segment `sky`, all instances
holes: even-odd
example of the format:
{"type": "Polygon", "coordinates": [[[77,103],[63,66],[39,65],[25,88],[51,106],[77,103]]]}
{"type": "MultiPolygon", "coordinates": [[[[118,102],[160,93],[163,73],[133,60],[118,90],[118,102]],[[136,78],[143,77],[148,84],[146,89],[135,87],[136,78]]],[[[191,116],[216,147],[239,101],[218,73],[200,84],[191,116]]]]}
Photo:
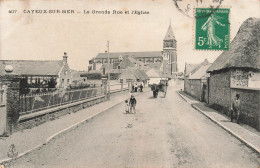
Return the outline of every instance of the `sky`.
{"type": "MultiPolygon", "coordinates": [[[[63,53],[67,51],[70,68],[77,70],[87,70],[88,61],[99,53],[107,50],[107,41],[110,40],[110,52],[127,52],[150,51],[162,51],[164,37],[171,21],[173,31],[177,41],[177,54],[179,71],[183,71],[186,63],[198,63],[207,58],[212,63],[223,51],[203,51],[194,49],[195,21],[192,12],[185,14],[177,9],[172,0],[86,0],[0,0],[0,60],[57,60],[62,59],[63,53]],[[98,11],[111,11],[115,10],[124,12],[133,10],[150,12],[147,14],[140,15],[130,14],[92,14],[93,10],[98,11]],[[77,13],[72,14],[64,13],[27,13],[31,10],[73,10],[77,13]],[[9,10],[17,10],[16,13],[9,13],[9,10]],[[91,12],[86,15],[83,10],[91,12]]],[[[226,8],[230,8],[230,20],[231,30],[230,35],[231,41],[236,34],[241,24],[249,17],[260,17],[260,0],[224,0],[220,7],[226,8]]],[[[196,6],[196,1],[188,0],[183,0],[179,6],[182,10],[190,3],[190,7],[196,6]]],[[[203,0],[203,7],[209,6],[210,0],[203,0]]]]}

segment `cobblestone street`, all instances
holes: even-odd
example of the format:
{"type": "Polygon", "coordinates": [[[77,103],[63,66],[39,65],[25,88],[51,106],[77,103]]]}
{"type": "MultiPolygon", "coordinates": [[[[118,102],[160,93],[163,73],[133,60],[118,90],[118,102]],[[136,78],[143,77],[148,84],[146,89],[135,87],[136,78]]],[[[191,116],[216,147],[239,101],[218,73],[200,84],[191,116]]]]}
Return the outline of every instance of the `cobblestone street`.
{"type": "Polygon", "coordinates": [[[136,96],[137,102],[137,109],[136,114],[125,114],[124,109],[124,104],[122,103],[102,113],[76,128],[59,136],[43,147],[15,161],[14,166],[19,167],[102,167],[178,167],[256,167],[260,166],[259,156],[243,144],[186,103],[176,92],[173,87],[169,87],[167,95],[165,99],[160,92],[157,99],[152,98],[152,92],[147,92],[136,96]]]}

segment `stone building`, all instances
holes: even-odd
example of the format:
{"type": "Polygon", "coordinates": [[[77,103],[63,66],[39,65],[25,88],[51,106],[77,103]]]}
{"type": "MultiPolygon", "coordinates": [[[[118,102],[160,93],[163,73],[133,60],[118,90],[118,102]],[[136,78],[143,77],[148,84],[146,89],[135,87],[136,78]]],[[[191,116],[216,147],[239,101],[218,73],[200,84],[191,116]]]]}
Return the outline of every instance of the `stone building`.
{"type": "Polygon", "coordinates": [[[210,64],[206,58],[203,63],[197,64],[185,64],[185,68],[184,85],[184,90],[185,92],[201,101],[206,101],[208,97],[207,90],[207,79],[208,75],[207,70],[211,64],[211,62],[210,64]]]}
{"type": "Polygon", "coordinates": [[[53,87],[58,88],[67,88],[67,87],[71,82],[71,71],[70,69],[67,61],[68,57],[66,53],[65,52],[62,60],[50,60],[52,61],[45,60],[41,61],[35,60],[0,60],[0,76],[4,76],[8,73],[10,75],[14,74],[18,76],[21,80],[20,83],[21,83],[25,82],[27,87],[33,89],[33,88],[38,89],[48,88],[48,85],[50,85],[50,81],[54,80],[55,86],[53,87]],[[6,72],[6,68],[10,68],[10,73],[6,72]]]}
{"type": "MultiPolygon", "coordinates": [[[[163,51],[158,51],[136,52],[113,52],[109,53],[110,61],[111,64],[119,64],[125,57],[129,58],[134,65],[143,69],[147,69],[151,66],[148,65],[155,64],[160,64],[160,70],[165,74],[166,74],[170,75],[175,73],[178,71],[177,64],[177,55],[176,50],[177,42],[174,35],[171,25],[169,25],[165,38],[163,40],[163,51]]],[[[101,65],[108,63],[108,61],[107,57],[108,57],[107,53],[99,53],[98,55],[90,60],[89,61],[89,65],[88,69],[89,71],[96,70],[101,70],[99,69],[103,66],[101,65]]],[[[115,69],[123,69],[123,67],[117,66],[116,65],[115,69]]],[[[115,66],[110,66],[113,67],[115,66]]]]}
{"type": "Polygon", "coordinates": [[[211,74],[208,82],[209,86],[209,104],[214,107],[227,114],[229,114],[232,99],[234,98],[236,94],[240,94],[241,104],[241,114],[242,122],[252,126],[259,130],[260,130],[260,51],[259,47],[260,43],[260,19],[253,18],[249,18],[242,24],[237,34],[231,43],[229,51],[224,51],[215,61],[209,68],[207,72],[211,74]]]}

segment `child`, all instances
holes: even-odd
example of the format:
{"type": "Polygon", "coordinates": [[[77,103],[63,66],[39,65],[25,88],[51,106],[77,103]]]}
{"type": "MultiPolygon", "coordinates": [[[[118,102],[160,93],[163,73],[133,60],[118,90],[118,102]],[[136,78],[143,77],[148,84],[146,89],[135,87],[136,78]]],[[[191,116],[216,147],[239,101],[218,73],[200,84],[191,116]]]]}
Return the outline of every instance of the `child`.
{"type": "Polygon", "coordinates": [[[128,100],[125,100],[125,109],[127,115],[129,112],[129,105],[128,100]]]}

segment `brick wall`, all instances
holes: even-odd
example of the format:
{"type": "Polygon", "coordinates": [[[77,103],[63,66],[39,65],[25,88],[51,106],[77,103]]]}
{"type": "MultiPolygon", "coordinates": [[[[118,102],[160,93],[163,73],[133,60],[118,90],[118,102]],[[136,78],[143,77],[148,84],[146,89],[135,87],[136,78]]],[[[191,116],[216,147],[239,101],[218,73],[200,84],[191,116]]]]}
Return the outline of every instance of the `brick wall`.
{"type": "Polygon", "coordinates": [[[226,114],[228,114],[230,107],[230,103],[231,99],[230,94],[231,94],[230,85],[230,78],[231,72],[229,71],[224,71],[216,73],[212,73],[210,74],[209,85],[209,105],[218,110],[226,114]]]}
{"type": "Polygon", "coordinates": [[[238,94],[240,95],[241,105],[241,122],[251,126],[255,128],[260,131],[260,90],[247,89],[243,88],[232,88],[231,91],[232,98],[234,98],[236,94],[238,94]]]}

